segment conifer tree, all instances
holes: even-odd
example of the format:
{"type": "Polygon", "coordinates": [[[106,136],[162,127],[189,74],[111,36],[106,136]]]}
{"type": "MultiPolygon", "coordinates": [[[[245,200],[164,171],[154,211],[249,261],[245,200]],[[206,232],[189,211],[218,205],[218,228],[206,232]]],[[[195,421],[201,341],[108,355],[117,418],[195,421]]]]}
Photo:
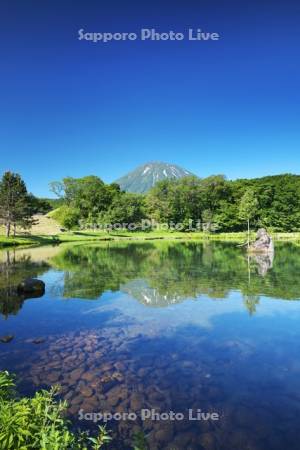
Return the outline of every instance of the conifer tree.
{"type": "Polygon", "coordinates": [[[15,235],[17,224],[25,228],[26,228],[32,224],[33,207],[30,194],[29,196],[26,186],[20,175],[10,172],[5,172],[0,183],[0,221],[6,226],[6,236],[9,237],[13,227],[15,235]]]}

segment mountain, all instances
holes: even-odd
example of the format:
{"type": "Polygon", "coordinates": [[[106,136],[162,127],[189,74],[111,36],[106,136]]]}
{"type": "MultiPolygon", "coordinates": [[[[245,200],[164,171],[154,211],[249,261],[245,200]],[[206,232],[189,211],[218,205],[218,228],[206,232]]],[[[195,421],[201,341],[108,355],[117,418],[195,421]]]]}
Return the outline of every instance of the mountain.
{"type": "Polygon", "coordinates": [[[119,184],[122,190],[129,192],[138,193],[145,193],[150,189],[159,181],[166,179],[177,179],[191,175],[193,175],[192,173],[174,164],[165,163],[161,162],[150,162],[138,167],[131,172],[115,181],[115,182],[119,184]]]}

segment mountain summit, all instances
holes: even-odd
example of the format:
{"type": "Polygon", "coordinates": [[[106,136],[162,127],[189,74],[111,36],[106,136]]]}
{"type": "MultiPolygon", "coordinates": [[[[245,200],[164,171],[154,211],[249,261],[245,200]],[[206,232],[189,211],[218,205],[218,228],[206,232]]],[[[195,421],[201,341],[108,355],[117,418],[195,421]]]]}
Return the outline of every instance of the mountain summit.
{"type": "Polygon", "coordinates": [[[137,168],[133,171],[115,181],[120,185],[122,190],[129,192],[138,193],[145,193],[150,189],[159,181],[166,179],[177,179],[191,175],[193,175],[192,173],[174,164],[165,163],[161,162],[149,162],[137,168]]]}

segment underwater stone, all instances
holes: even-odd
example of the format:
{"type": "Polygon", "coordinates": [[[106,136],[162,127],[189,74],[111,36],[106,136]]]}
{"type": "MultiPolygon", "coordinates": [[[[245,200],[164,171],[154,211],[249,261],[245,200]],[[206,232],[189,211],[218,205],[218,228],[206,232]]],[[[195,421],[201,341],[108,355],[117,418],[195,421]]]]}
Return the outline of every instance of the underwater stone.
{"type": "Polygon", "coordinates": [[[12,341],[14,338],[14,336],[12,335],[4,335],[6,336],[1,336],[0,338],[0,342],[4,343],[8,343],[12,341]]]}

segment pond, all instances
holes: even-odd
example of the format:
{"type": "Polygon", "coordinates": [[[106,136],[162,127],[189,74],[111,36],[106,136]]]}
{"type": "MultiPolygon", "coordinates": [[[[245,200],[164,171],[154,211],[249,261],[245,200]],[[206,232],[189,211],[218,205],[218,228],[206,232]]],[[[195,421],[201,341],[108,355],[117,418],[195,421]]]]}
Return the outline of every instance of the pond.
{"type": "Polygon", "coordinates": [[[14,335],[10,343],[0,343],[0,370],[6,369],[17,374],[22,394],[31,394],[37,389],[60,383],[62,397],[69,402],[68,414],[76,427],[93,430],[99,424],[98,420],[115,415],[106,425],[114,437],[114,449],[130,449],[133,435],[142,430],[150,449],[267,450],[299,449],[300,377],[300,248],[292,243],[277,243],[274,260],[267,256],[247,257],[244,250],[232,243],[154,242],[130,242],[50,247],[0,252],[0,336],[14,335]],[[16,287],[29,276],[45,281],[46,291],[42,297],[25,299],[19,296],[16,287]]]}

